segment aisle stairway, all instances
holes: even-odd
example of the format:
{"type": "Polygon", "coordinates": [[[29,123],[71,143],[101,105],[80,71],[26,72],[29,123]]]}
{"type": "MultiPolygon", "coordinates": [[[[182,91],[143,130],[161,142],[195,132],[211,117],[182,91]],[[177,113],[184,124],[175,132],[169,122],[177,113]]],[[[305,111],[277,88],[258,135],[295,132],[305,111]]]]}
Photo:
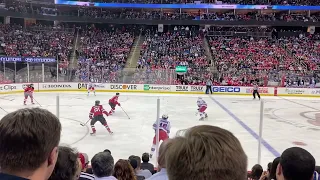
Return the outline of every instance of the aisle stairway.
{"type": "Polygon", "coordinates": [[[205,54],[207,58],[207,59],[210,63],[211,67],[210,65],[210,71],[214,76],[215,77],[219,75],[216,73],[218,73],[217,69],[215,65],[215,61],[213,57],[213,52],[212,52],[207,38],[205,37],[203,41],[203,46],[205,50],[205,54]]]}
{"type": "Polygon", "coordinates": [[[140,57],[140,53],[143,43],[146,37],[141,34],[135,38],[134,42],[129,55],[128,58],[127,62],[124,69],[123,70],[123,82],[126,83],[130,83],[130,76],[134,76],[133,75],[136,69],[138,61],[140,57]]]}
{"type": "Polygon", "coordinates": [[[77,30],[76,35],[74,42],[73,49],[72,48],[72,53],[69,60],[70,60],[70,64],[69,67],[72,68],[76,68],[77,66],[78,60],[78,56],[76,52],[80,47],[80,41],[81,37],[79,35],[79,30],[77,30]]]}

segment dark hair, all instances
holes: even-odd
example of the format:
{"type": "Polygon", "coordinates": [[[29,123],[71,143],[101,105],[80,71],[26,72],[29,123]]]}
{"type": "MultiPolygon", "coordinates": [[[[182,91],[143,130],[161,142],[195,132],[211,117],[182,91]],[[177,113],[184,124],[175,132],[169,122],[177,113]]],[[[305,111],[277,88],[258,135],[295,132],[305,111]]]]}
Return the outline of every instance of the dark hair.
{"type": "Polygon", "coordinates": [[[272,163],[272,166],[271,166],[268,180],[274,179],[272,180],[277,180],[276,175],[276,173],[277,167],[280,161],[280,157],[278,157],[274,159],[272,163]]]}
{"type": "Polygon", "coordinates": [[[298,147],[293,147],[285,150],[282,154],[280,158],[280,164],[282,168],[282,172],[285,179],[294,180],[296,180],[311,179],[315,170],[315,160],[314,158],[309,152],[302,148],[298,147]]]}
{"type": "Polygon", "coordinates": [[[269,162],[267,166],[267,170],[270,174],[270,172],[272,166],[272,162],[269,162]]]}
{"type": "Polygon", "coordinates": [[[78,162],[78,154],[75,149],[73,149],[69,147],[60,146],[58,150],[59,153],[58,156],[57,162],[55,166],[54,170],[52,174],[49,178],[49,180],[74,180],[75,178],[76,173],[80,165],[78,162]]]}
{"type": "Polygon", "coordinates": [[[316,166],[315,169],[316,172],[319,173],[320,173],[320,166],[316,166]]]}
{"type": "Polygon", "coordinates": [[[146,163],[149,162],[149,156],[151,156],[147,153],[143,153],[142,156],[142,162],[146,163]]]}
{"type": "Polygon", "coordinates": [[[111,176],[113,172],[114,164],[114,160],[111,154],[105,152],[101,152],[94,155],[94,156],[91,160],[92,168],[94,175],[96,175],[98,177],[102,177],[111,176]]]}
{"type": "Polygon", "coordinates": [[[137,167],[140,168],[141,166],[141,158],[138,156],[134,156],[133,159],[135,159],[137,162],[137,167]]]}
{"type": "Polygon", "coordinates": [[[128,160],[125,160],[121,159],[117,161],[115,165],[114,170],[113,176],[118,180],[136,180],[136,179],[133,167],[130,165],[128,160]]]}
{"type": "Polygon", "coordinates": [[[253,166],[250,174],[250,177],[255,180],[259,180],[263,172],[263,169],[261,165],[257,164],[253,166]]]}
{"type": "Polygon", "coordinates": [[[130,155],[132,156],[129,156],[128,160],[129,158],[129,160],[134,159],[135,155],[130,155]]]}
{"type": "Polygon", "coordinates": [[[138,167],[138,164],[136,160],[134,159],[129,159],[130,164],[134,170],[135,169],[138,167]]]}
{"type": "Polygon", "coordinates": [[[34,171],[40,167],[49,157],[54,148],[58,146],[61,134],[61,125],[57,117],[47,110],[38,108],[29,109],[25,108],[10,113],[3,117],[0,122],[0,166],[3,172],[8,171],[16,172],[23,171],[34,171]]]}
{"type": "Polygon", "coordinates": [[[107,152],[107,153],[111,154],[111,151],[108,149],[106,149],[102,152],[107,152]]]}
{"type": "Polygon", "coordinates": [[[172,143],[171,144],[171,139],[168,139],[163,142],[161,144],[159,148],[159,152],[158,161],[159,169],[164,168],[166,168],[166,163],[165,156],[167,152],[167,149],[170,147],[172,143]]]}

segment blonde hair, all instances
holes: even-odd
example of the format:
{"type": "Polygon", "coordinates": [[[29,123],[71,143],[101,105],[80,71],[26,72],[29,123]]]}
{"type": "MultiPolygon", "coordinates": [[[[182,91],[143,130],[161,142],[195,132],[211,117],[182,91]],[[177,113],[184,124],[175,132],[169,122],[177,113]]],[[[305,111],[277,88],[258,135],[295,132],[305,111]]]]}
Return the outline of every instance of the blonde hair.
{"type": "Polygon", "coordinates": [[[166,168],[165,154],[166,154],[168,147],[170,147],[171,143],[171,141],[172,140],[168,139],[162,143],[159,148],[159,154],[158,161],[159,169],[164,168],[166,168]]]}
{"type": "Polygon", "coordinates": [[[221,180],[242,180],[246,179],[247,173],[247,158],[238,139],[230,132],[224,129],[218,127],[207,125],[202,125],[193,127],[187,130],[184,136],[178,136],[171,140],[171,144],[167,149],[165,156],[167,172],[170,180],[221,180]]]}

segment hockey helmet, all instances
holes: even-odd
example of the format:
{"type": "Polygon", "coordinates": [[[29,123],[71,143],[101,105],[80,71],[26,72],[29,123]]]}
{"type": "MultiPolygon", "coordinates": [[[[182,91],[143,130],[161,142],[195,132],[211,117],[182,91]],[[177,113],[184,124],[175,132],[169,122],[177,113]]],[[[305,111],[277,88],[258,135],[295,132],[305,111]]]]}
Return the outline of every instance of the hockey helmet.
{"type": "Polygon", "coordinates": [[[163,114],[162,117],[162,119],[168,119],[168,115],[167,114],[163,114]]]}
{"type": "Polygon", "coordinates": [[[98,100],[96,100],[95,103],[96,106],[100,105],[100,101],[98,100]]]}
{"type": "Polygon", "coordinates": [[[116,93],[117,96],[121,95],[119,94],[121,93],[116,93]]]}

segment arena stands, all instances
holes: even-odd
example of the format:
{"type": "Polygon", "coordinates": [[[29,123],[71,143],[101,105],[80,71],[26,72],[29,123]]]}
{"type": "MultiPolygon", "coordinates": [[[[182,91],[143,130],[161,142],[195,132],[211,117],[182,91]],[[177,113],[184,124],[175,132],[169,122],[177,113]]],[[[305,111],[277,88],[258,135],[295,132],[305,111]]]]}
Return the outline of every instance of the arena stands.
{"type": "MultiPolygon", "coordinates": [[[[33,26],[26,28],[16,25],[0,25],[2,55],[12,57],[45,57],[56,58],[59,62],[60,65],[64,65],[68,63],[74,43],[74,36],[75,30],[71,28],[57,27],[48,27],[40,25],[33,26]]],[[[17,82],[27,82],[27,69],[27,65],[21,63],[17,64],[15,68],[13,68],[13,62],[11,65],[11,70],[7,68],[6,75],[6,79],[17,82]],[[12,69],[17,69],[17,74],[13,75],[12,69]]],[[[36,82],[42,82],[42,74],[41,67],[39,68],[39,64],[33,64],[29,74],[30,78],[29,81],[36,82]]],[[[50,72],[50,67],[54,68],[57,67],[57,63],[46,64],[46,68],[45,79],[47,81],[52,81],[52,75],[50,72]]],[[[7,63],[6,67],[10,67],[10,63],[7,63]]]]}
{"type": "Polygon", "coordinates": [[[152,83],[156,82],[158,84],[196,84],[204,82],[204,76],[209,74],[206,70],[209,66],[209,62],[206,57],[203,43],[204,39],[203,35],[193,27],[189,29],[189,27],[181,27],[171,32],[157,33],[149,31],[145,38],[138,63],[138,69],[133,78],[132,83],[152,83]],[[174,75],[175,66],[188,66],[188,72],[185,76],[176,79],[174,75]]]}
{"type": "Polygon", "coordinates": [[[126,28],[121,29],[103,30],[93,28],[84,30],[81,34],[80,47],[79,54],[81,58],[79,62],[79,69],[77,73],[78,79],[82,81],[107,82],[118,82],[117,75],[124,67],[129,53],[134,40],[134,32],[124,29],[126,28]]]}
{"type": "MultiPolygon", "coordinates": [[[[236,11],[226,12],[218,10],[206,10],[208,11],[200,10],[196,11],[180,10],[175,10],[169,9],[165,11],[158,9],[142,9],[138,8],[106,9],[88,7],[56,6],[52,4],[41,4],[29,2],[24,2],[15,0],[10,3],[6,4],[8,10],[16,12],[36,14],[51,16],[74,16],[99,19],[132,19],[139,20],[137,19],[150,20],[195,20],[236,21],[247,21],[251,20],[266,21],[284,21],[289,22],[298,21],[307,22],[309,21],[314,22],[318,22],[319,13],[317,11],[308,13],[309,12],[281,12],[283,11],[275,12],[266,10],[263,14],[256,11],[236,11]]],[[[144,3],[135,1],[131,3],[144,3]]],[[[175,3],[175,1],[170,1],[171,3],[175,3]]]]}

